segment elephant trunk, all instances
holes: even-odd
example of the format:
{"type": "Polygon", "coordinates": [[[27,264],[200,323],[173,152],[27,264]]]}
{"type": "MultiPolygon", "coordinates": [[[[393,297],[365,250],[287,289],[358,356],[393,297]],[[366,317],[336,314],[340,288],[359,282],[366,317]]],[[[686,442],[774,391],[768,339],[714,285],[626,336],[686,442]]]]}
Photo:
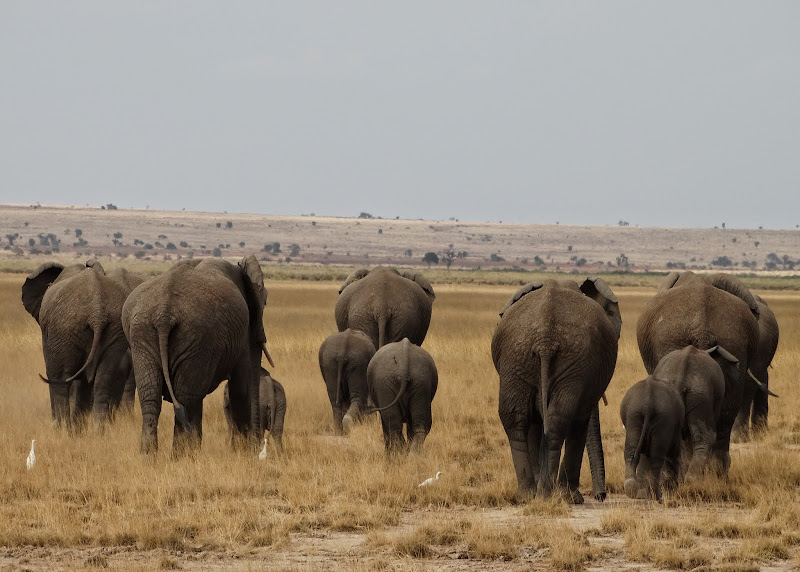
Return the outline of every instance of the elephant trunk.
{"type": "Polygon", "coordinates": [[[591,415],[587,431],[587,436],[586,445],[592,478],[593,490],[593,494],[596,500],[604,501],[606,497],[604,457],[600,427],[598,405],[595,405],[591,415]]]}

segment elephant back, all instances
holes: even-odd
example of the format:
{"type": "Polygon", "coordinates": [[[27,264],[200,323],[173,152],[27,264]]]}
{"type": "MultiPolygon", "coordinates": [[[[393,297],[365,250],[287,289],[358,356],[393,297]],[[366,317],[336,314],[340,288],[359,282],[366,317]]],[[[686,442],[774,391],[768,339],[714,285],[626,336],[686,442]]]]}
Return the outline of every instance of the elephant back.
{"type": "Polygon", "coordinates": [[[364,273],[363,269],[350,276],[361,276],[345,283],[335,306],[335,316],[338,330],[343,331],[350,328],[362,331],[370,337],[376,349],[388,343],[398,341],[406,337],[414,344],[422,345],[430,324],[434,296],[432,287],[420,274],[414,274],[410,277],[400,274],[396,269],[379,267],[364,273]]]}

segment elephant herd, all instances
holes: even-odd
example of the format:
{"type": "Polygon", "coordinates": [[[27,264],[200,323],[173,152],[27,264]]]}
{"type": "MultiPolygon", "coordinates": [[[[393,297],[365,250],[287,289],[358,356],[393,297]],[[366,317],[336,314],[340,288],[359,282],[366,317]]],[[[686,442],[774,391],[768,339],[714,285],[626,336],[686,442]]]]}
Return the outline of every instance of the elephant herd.
{"type": "MultiPolygon", "coordinates": [[[[272,364],[263,323],[267,294],[260,265],[253,254],[235,264],[219,259],[183,260],[155,278],[121,270],[107,273],[97,261],[65,267],[56,263],[43,264],[27,278],[22,288],[23,306],[39,323],[54,424],[78,431],[90,414],[102,429],[117,408],[130,409],[137,392],[142,413],[141,453],[156,453],[158,421],[163,399],[172,403],[175,411],[173,454],[198,447],[202,439],[203,399],[227,379],[223,404],[233,446],[256,449],[267,430],[280,451],[286,403],[284,388],[261,365],[262,354],[272,364]]],[[[778,324],[768,306],[734,277],[721,274],[706,276],[686,272],[669,274],[642,313],[637,326],[637,341],[648,377],[630,387],[619,410],[626,431],[624,492],[630,497],[661,497],[662,489],[710,470],[727,475],[731,434],[766,429],[768,368],[778,345],[778,324]]],[[[520,287],[503,308],[491,342],[491,356],[499,377],[499,416],[509,441],[519,499],[561,491],[571,503],[584,502],[578,488],[584,449],[588,453],[594,498],[605,500],[605,473],[599,407],[615,369],[622,322],[618,299],[602,278],[590,277],[579,284],[571,280],[549,280],[520,287]]],[[[341,286],[334,311],[338,331],[325,338],[319,350],[319,365],[332,409],[335,431],[346,434],[366,416],[379,411],[386,451],[419,450],[432,427],[431,403],[438,387],[438,370],[431,355],[421,347],[430,324],[435,293],[423,274],[386,267],[354,271],[341,286]]]]}

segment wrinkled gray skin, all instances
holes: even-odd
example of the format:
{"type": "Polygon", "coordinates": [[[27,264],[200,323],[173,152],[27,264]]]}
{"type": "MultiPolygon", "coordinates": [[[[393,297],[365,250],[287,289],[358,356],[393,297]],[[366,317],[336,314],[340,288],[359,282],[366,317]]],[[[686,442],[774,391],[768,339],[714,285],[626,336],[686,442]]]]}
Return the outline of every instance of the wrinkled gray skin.
{"type": "Polygon", "coordinates": [[[319,365],[325,383],[333,414],[334,425],[337,433],[349,433],[354,423],[360,420],[366,412],[368,404],[367,377],[367,367],[375,352],[375,348],[369,337],[362,331],[349,328],[341,332],[335,333],[324,340],[319,349],[319,365]]]}
{"type": "MultiPolygon", "coordinates": [[[[278,381],[271,377],[270,373],[262,367],[260,376],[259,435],[263,436],[265,431],[269,432],[274,442],[277,452],[282,452],[282,439],[286,409],[286,398],[284,388],[278,381]],[[268,395],[273,395],[272,403],[268,402],[268,395]]],[[[230,391],[227,383],[224,390],[223,407],[228,426],[233,430],[232,438],[236,438],[235,426],[230,401],[230,391]]]]}
{"type": "MultiPolygon", "coordinates": [[[[742,402],[733,427],[733,435],[736,440],[747,441],[750,437],[750,433],[757,434],[767,429],[768,407],[768,396],[766,392],[760,390],[752,379],[747,378],[744,386],[742,402]]],[[[768,386],[769,378],[769,368],[777,349],[779,338],[779,327],[774,314],[763,299],[759,296],[754,295],[759,311],[759,339],[756,353],[750,365],[750,369],[757,379],[768,386]]]]}
{"type": "Polygon", "coordinates": [[[432,426],[431,403],[436,393],[438,385],[438,373],[433,359],[428,352],[404,338],[403,341],[390,343],[379,349],[369,363],[367,370],[367,377],[371,399],[380,413],[385,445],[388,453],[405,451],[409,443],[412,451],[418,451],[422,446],[432,426]],[[403,435],[403,424],[406,425],[407,442],[403,435]]]}
{"type": "Polygon", "coordinates": [[[433,289],[428,281],[422,274],[411,271],[398,272],[394,267],[379,267],[371,270],[363,268],[350,275],[339,290],[339,298],[335,307],[335,316],[338,330],[343,331],[348,328],[356,329],[365,332],[370,338],[376,350],[387,343],[399,341],[406,337],[414,344],[421,345],[425,338],[430,322],[433,302],[435,298],[433,289]]]}
{"type": "Polygon", "coordinates": [[[520,501],[534,494],[550,496],[557,481],[572,503],[583,503],[583,497],[578,490],[581,464],[585,447],[589,457],[595,499],[604,500],[606,496],[604,462],[600,430],[598,404],[614,372],[622,321],[616,296],[600,278],[588,278],[579,286],[570,280],[526,284],[514,294],[504,308],[492,340],[492,358],[500,379],[499,414],[509,440],[518,486],[516,497],[520,501]],[[564,456],[559,468],[563,446],[564,456]]]}
{"type": "Polygon", "coordinates": [[[145,277],[119,269],[107,274],[98,262],[90,259],[85,265],[78,264],[67,267],[57,263],[45,263],[28,276],[22,288],[22,304],[39,324],[42,332],[42,345],[50,393],[52,418],[56,426],[66,425],[72,431],[81,429],[90,410],[96,423],[102,428],[120,405],[129,410],[132,405],[132,395],[123,396],[126,380],[133,380],[127,341],[122,331],[121,312],[124,301],[133,288],[143,281],[145,277]]]}
{"type": "Polygon", "coordinates": [[[726,476],[730,465],[730,439],[732,426],[740,408],[748,368],[756,353],[759,339],[758,308],[755,299],[746,287],[735,277],[723,274],[717,274],[705,277],[690,272],[678,273],[672,272],[664,279],[656,296],[648,302],[637,323],[637,340],[646,370],[652,374],[659,362],[669,353],[690,345],[702,350],[707,350],[715,346],[721,346],[740,361],[737,370],[725,370],[725,391],[716,428],[716,439],[712,453],[718,464],[718,471],[726,476]]]}
{"type": "Polygon", "coordinates": [[[662,498],[662,487],[672,488],[676,485],[680,459],[682,426],[685,413],[683,403],[677,389],[670,384],[658,380],[651,376],[631,386],[621,402],[620,414],[626,433],[624,452],[625,466],[624,490],[629,498],[647,498],[652,495],[659,502],[662,498]]]}
{"type": "MultiPolygon", "coordinates": [[[[255,256],[250,255],[236,265],[221,259],[205,259],[179,262],[164,273],[147,281],[132,292],[123,307],[122,325],[130,344],[137,389],[142,412],[142,454],[154,454],[158,447],[157,428],[163,398],[173,403],[175,410],[173,454],[199,447],[202,439],[202,410],[204,397],[216,389],[223,380],[228,379],[231,415],[234,428],[255,451],[259,447],[260,407],[261,350],[268,356],[262,317],[267,297],[261,269],[255,256]]],[[[269,403],[275,398],[268,395],[269,403]]]]}
{"type": "Polygon", "coordinates": [[[688,482],[698,477],[706,470],[716,439],[717,428],[725,393],[725,378],[735,378],[738,374],[738,359],[719,345],[707,350],[700,350],[690,345],[682,349],[673,351],[662,358],[651,376],[676,388],[685,407],[684,430],[684,438],[687,452],[692,452],[684,477],[688,482]]]}

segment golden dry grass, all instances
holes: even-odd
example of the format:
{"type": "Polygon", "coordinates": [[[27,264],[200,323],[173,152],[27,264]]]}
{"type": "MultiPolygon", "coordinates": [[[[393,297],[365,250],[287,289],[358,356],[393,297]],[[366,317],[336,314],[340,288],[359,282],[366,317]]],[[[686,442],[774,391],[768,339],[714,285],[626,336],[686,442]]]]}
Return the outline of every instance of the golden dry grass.
{"type": "MultiPolygon", "coordinates": [[[[39,329],[20,304],[21,275],[0,275],[0,498],[0,564],[28,559],[30,566],[54,561],[55,555],[77,551],[67,568],[204,568],[216,555],[238,553],[243,562],[269,561],[282,568],[324,567],[326,561],[345,563],[352,569],[420,569],[448,565],[458,570],[491,566],[569,570],[643,562],[658,568],[720,567],[745,571],[766,562],[787,569],[796,565],[800,540],[800,398],[794,388],[800,369],[800,293],[764,292],[781,325],[781,340],[770,385],[782,398],[771,401],[770,432],[759,441],[735,446],[729,483],[710,478],[667,497],[664,505],[626,499],[622,493],[624,432],[617,411],[626,389],[645,375],[635,342],[635,321],[654,289],[617,288],[624,322],[616,374],[608,391],[609,407],[601,409],[610,502],[571,508],[559,501],[536,500],[519,507],[509,503],[516,484],[505,435],[497,415],[498,381],[488,351],[498,310],[514,289],[507,286],[439,285],[426,348],[436,360],[440,376],[439,391],[433,404],[434,426],[422,453],[399,459],[386,459],[377,417],[357,427],[349,438],[334,437],[330,409],[317,363],[317,347],[334,328],[333,311],[338,285],[328,282],[270,282],[266,322],[270,346],[277,365],[272,374],[285,385],[288,402],[283,455],[261,463],[253,455],[230,451],[219,390],[205,400],[204,445],[196,457],[170,460],[172,409],[165,405],[160,424],[161,451],[154,462],[139,456],[140,413],[119,420],[102,436],[91,430],[78,439],[51,428],[47,388],[36,375],[43,370],[39,329]],[[37,439],[38,464],[30,473],[24,463],[32,437],[37,439]],[[416,484],[441,469],[443,477],[435,486],[419,489],[416,484]]],[[[587,490],[591,482],[585,465],[583,483],[587,490]]]]}

